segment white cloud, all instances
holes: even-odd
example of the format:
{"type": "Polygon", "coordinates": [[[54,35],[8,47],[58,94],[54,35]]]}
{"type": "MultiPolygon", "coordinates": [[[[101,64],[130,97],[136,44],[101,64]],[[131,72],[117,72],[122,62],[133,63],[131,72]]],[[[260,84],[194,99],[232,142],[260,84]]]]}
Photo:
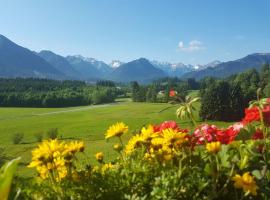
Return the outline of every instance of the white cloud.
{"type": "Polygon", "coordinates": [[[181,41],[180,41],[178,46],[180,47],[178,48],[184,48],[184,43],[181,41]]]}
{"type": "Polygon", "coordinates": [[[183,41],[180,41],[178,45],[179,50],[182,51],[187,52],[191,52],[198,51],[206,49],[201,41],[196,40],[192,40],[187,44],[189,45],[185,46],[183,41]]]}

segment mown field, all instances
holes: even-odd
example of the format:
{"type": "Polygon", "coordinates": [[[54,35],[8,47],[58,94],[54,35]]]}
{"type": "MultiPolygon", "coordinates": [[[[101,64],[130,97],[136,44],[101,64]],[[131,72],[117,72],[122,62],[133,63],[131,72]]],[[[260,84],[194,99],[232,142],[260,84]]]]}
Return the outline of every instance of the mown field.
{"type": "MultiPolygon", "coordinates": [[[[31,176],[33,171],[25,167],[31,159],[31,151],[38,143],[34,135],[38,132],[44,132],[46,137],[46,131],[52,128],[58,128],[61,139],[66,140],[83,140],[86,144],[85,158],[87,162],[95,162],[94,154],[99,151],[103,151],[105,155],[105,160],[112,160],[116,155],[112,149],[113,144],[115,144],[116,140],[104,141],[104,134],[109,126],[115,122],[122,121],[129,125],[131,131],[125,137],[126,141],[131,135],[134,132],[144,125],[151,124],[156,124],[166,120],[176,120],[181,127],[188,128],[190,125],[188,121],[177,119],[175,115],[175,111],[177,107],[170,107],[170,104],[154,103],[136,103],[128,101],[119,101],[113,104],[90,107],[58,108],[0,108],[0,147],[5,148],[5,154],[10,158],[21,156],[22,160],[21,165],[18,171],[18,175],[25,176],[31,176]],[[25,134],[22,143],[16,145],[12,143],[12,136],[19,132],[25,134]]],[[[222,127],[228,125],[228,123],[220,122],[210,122],[222,127]]]]}

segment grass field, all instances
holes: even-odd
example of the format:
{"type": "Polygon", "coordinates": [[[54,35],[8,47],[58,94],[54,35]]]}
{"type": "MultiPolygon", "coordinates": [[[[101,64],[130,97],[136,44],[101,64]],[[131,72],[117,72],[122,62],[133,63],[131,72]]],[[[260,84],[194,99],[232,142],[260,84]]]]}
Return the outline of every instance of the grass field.
{"type": "MultiPolygon", "coordinates": [[[[6,155],[11,158],[21,156],[22,158],[21,166],[18,171],[21,176],[30,176],[33,174],[33,170],[28,169],[24,166],[31,160],[31,151],[37,144],[34,134],[38,132],[45,132],[51,128],[58,128],[60,134],[64,141],[72,139],[85,141],[86,145],[86,154],[90,161],[94,163],[94,154],[99,151],[103,151],[105,155],[105,160],[111,160],[116,156],[112,149],[113,144],[115,144],[116,140],[111,140],[107,142],[104,139],[104,134],[109,126],[115,122],[122,121],[129,125],[130,129],[130,133],[125,136],[124,140],[126,140],[130,137],[132,132],[134,132],[144,125],[152,123],[156,124],[166,120],[175,120],[179,123],[180,127],[190,127],[188,121],[182,121],[176,118],[175,113],[176,107],[169,108],[162,112],[160,111],[170,106],[169,104],[136,103],[127,101],[120,101],[116,104],[104,105],[93,107],[57,108],[0,108],[0,147],[4,147],[6,155]],[[13,145],[12,140],[12,136],[19,132],[24,133],[24,138],[22,144],[13,145]]],[[[221,126],[226,126],[228,123],[220,122],[212,122],[215,124],[221,126]]]]}

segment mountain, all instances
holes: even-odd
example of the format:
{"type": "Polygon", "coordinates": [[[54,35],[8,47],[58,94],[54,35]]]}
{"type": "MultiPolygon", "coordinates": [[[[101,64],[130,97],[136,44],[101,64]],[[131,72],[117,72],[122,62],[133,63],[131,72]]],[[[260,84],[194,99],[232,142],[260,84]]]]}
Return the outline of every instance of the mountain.
{"type": "Polygon", "coordinates": [[[31,51],[14,43],[7,38],[0,34],[0,77],[35,77],[46,78],[61,79],[65,76],[59,71],[43,59],[31,51]]]}
{"type": "Polygon", "coordinates": [[[47,50],[43,50],[36,54],[38,55],[49,63],[59,71],[63,73],[68,79],[81,79],[81,74],[73,68],[70,64],[66,59],[65,57],[58,55],[52,52],[47,50]]]}
{"type": "Polygon", "coordinates": [[[141,58],[136,60],[123,64],[115,69],[110,75],[110,79],[116,81],[121,82],[119,81],[124,82],[137,81],[142,83],[146,83],[158,78],[165,77],[167,76],[165,72],[162,70],[152,65],[148,60],[144,58],[141,58]]]}
{"type": "Polygon", "coordinates": [[[88,60],[83,57],[79,55],[80,56],[76,55],[78,56],[67,56],[66,59],[72,67],[82,75],[82,79],[88,80],[92,80],[91,81],[100,79],[105,76],[104,75],[97,67],[93,65],[93,63],[88,61],[88,60]]]}
{"type": "Polygon", "coordinates": [[[193,71],[195,70],[194,66],[190,65],[186,65],[182,63],[178,63],[160,62],[155,60],[151,62],[154,66],[162,70],[169,76],[174,76],[179,77],[188,72],[193,71]]]}
{"type": "Polygon", "coordinates": [[[88,62],[89,62],[102,73],[103,73],[105,77],[108,73],[112,72],[112,68],[104,62],[102,61],[97,60],[93,58],[86,58],[81,56],[81,58],[88,62]]]}
{"type": "Polygon", "coordinates": [[[214,61],[213,61],[209,63],[204,65],[198,64],[194,66],[194,69],[198,71],[198,70],[202,70],[210,67],[214,68],[215,67],[221,63],[221,61],[216,60],[214,61]]]}
{"type": "Polygon", "coordinates": [[[0,77],[32,77],[56,79],[75,79],[91,81],[102,79],[107,79],[122,82],[138,81],[144,83],[146,83],[158,78],[169,76],[175,76],[185,78],[193,78],[200,79],[207,76],[224,77],[234,74],[239,73],[251,68],[260,69],[263,64],[270,63],[270,53],[258,53],[252,54],[237,60],[226,62],[214,61],[205,65],[188,65],[181,63],[174,63],[153,61],[151,62],[144,58],[141,58],[127,63],[123,63],[117,60],[112,61],[109,65],[93,58],[88,58],[81,56],[70,56],[64,57],[47,50],[37,53],[16,44],[4,36],[0,34],[0,77]]]}
{"type": "Polygon", "coordinates": [[[270,62],[270,53],[254,53],[256,54],[251,54],[247,56],[237,60],[227,62],[223,62],[213,67],[209,67],[205,69],[200,70],[191,72],[189,72],[183,75],[182,78],[192,78],[201,79],[207,76],[220,77],[225,77],[242,72],[248,69],[254,68],[258,70],[260,69],[263,64],[268,63],[270,62]]]}
{"type": "Polygon", "coordinates": [[[213,61],[205,65],[203,65],[201,69],[203,68],[214,67],[215,67],[222,63],[221,61],[216,60],[214,61],[213,61]]]}
{"type": "Polygon", "coordinates": [[[114,60],[109,64],[111,68],[116,68],[125,63],[118,60],[114,60]]]}

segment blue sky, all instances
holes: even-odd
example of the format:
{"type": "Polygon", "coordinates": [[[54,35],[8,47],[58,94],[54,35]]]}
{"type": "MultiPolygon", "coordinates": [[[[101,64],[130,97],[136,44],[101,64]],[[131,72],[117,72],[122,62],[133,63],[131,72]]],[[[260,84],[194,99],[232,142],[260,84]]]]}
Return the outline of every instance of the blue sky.
{"type": "Polygon", "coordinates": [[[240,58],[248,54],[258,52],[270,52],[270,23],[269,18],[270,0],[166,0],[78,0],[74,1],[62,0],[0,0],[0,33],[17,43],[30,49],[38,51],[44,49],[49,49],[61,55],[69,55],[80,54],[87,57],[92,57],[109,62],[115,58],[126,62],[137,58],[144,57],[161,61],[180,62],[194,64],[205,64],[214,60],[226,61],[240,58]]]}

